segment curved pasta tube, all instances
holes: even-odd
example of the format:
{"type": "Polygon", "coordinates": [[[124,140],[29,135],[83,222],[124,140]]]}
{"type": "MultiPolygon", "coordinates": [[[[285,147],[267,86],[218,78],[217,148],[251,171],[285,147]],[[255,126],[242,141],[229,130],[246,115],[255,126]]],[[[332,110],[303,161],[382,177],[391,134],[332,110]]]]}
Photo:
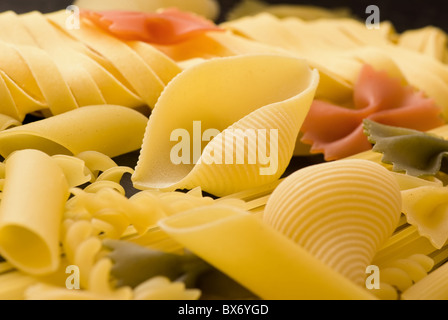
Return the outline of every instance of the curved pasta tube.
{"type": "Polygon", "coordinates": [[[161,229],[192,252],[225,273],[263,299],[372,299],[373,297],[369,292],[354,284],[314,257],[301,247],[295,244],[271,227],[247,212],[236,208],[222,205],[215,205],[190,210],[165,219],[159,222],[161,229]]]}
{"type": "Polygon", "coordinates": [[[6,176],[0,211],[0,254],[20,270],[32,274],[46,274],[54,271],[58,268],[60,256],[59,245],[59,233],[65,202],[69,198],[68,185],[63,172],[54,160],[47,155],[37,150],[25,150],[16,152],[6,159],[6,176]]]}
{"type": "Polygon", "coordinates": [[[145,189],[173,190],[177,188],[191,189],[198,186],[209,193],[220,196],[274,181],[283,173],[292,156],[298,132],[311,104],[318,82],[318,71],[311,71],[303,60],[290,57],[271,55],[246,55],[242,56],[214,59],[187,69],[171,82],[158,100],[157,106],[149,120],[138,163],[132,178],[135,187],[145,189]],[[190,139],[193,139],[193,151],[190,150],[190,139]],[[266,159],[268,148],[271,159],[266,159]],[[207,93],[201,92],[206,87],[207,93]]]}
{"type": "Polygon", "coordinates": [[[0,132],[0,155],[7,157],[11,152],[22,149],[38,149],[51,155],[58,154],[76,154],[90,150],[100,152],[112,157],[131,152],[140,148],[147,120],[145,116],[135,110],[121,106],[105,105],[97,105],[76,109],[62,114],[0,132]]]}
{"type": "Polygon", "coordinates": [[[360,285],[364,284],[366,267],[370,264],[375,254],[391,235],[397,226],[401,213],[401,197],[399,185],[389,171],[380,165],[366,160],[341,160],[335,162],[325,163],[307,167],[297,171],[286,178],[274,191],[267,202],[263,217],[264,221],[343,275],[360,285]]]}

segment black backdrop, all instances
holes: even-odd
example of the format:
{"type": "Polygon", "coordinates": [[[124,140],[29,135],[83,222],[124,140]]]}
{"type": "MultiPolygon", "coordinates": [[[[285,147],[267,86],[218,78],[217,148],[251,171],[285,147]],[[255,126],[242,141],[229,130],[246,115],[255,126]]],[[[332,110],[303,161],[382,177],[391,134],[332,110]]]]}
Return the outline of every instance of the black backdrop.
{"type": "MultiPolygon", "coordinates": [[[[437,26],[448,32],[448,0],[409,0],[405,1],[389,0],[306,0],[266,0],[266,2],[277,3],[313,4],[331,8],[343,6],[349,7],[355,15],[361,18],[367,17],[365,10],[368,5],[375,4],[380,8],[381,16],[381,20],[387,20],[392,21],[398,31],[403,31],[407,29],[419,28],[429,25],[437,26]]],[[[72,3],[72,0],[0,0],[0,11],[13,10],[20,13],[36,10],[43,12],[50,12],[65,8],[72,3]]],[[[221,20],[229,9],[240,0],[219,0],[222,8],[221,20]]]]}

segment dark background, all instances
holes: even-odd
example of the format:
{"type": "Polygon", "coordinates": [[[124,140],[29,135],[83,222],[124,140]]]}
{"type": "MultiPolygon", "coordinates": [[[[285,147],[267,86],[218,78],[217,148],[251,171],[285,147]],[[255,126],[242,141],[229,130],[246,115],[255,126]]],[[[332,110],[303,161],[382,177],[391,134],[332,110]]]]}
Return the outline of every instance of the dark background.
{"type": "MultiPolygon", "coordinates": [[[[437,26],[448,32],[448,1],[444,0],[410,0],[406,1],[388,0],[347,0],[343,1],[339,0],[316,0],[312,1],[300,0],[266,0],[266,2],[279,4],[281,3],[304,4],[309,4],[332,8],[344,6],[350,8],[355,15],[361,18],[367,18],[365,10],[368,5],[377,5],[380,9],[382,21],[387,20],[391,21],[399,32],[409,29],[419,28],[429,25],[437,26]]],[[[49,12],[64,9],[73,2],[70,0],[0,0],[0,11],[13,10],[20,13],[36,10],[43,12],[49,12]]],[[[220,20],[221,22],[226,12],[240,0],[220,0],[222,11],[220,20]]]]}

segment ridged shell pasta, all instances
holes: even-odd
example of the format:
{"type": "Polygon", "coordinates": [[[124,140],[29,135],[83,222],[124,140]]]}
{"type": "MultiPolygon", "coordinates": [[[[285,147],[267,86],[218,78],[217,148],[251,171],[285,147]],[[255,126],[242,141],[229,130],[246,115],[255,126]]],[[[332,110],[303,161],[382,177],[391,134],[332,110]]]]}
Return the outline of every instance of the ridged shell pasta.
{"type": "Polygon", "coordinates": [[[303,60],[279,55],[246,55],[235,57],[214,59],[189,68],[183,72],[170,83],[160,97],[148,123],[139,160],[133,176],[134,186],[141,189],[150,189],[173,190],[177,188],[191,189],[200,186],[205,191],[218,196],[222,196],[241,190],[273,182],[281,176],[291,159],[300,127],[308,111],[316,90],[319,77],[317,71],[312,71],[303,60]],[[174,164],[172,156],[178,141],[173,135],[178,130],[183,130],[182,143],[186,143],[188,150],[182,150],[182,158],[188,152],[186,161],[174,164]],[[266,165],[261,161],[260,152],[266,154],[268,148],[271,160],[266,165]],[[251,163],[249,147],[256,145],[255,155],[258,159],[251,163]],[[203,138],[209,130],[219,131],[207,138],[203,138]],[[244,158],[238,163],[238,154],[243,154],[244,158]],[[195,128],[195,123],[200,125],[199,133],[195,128]],[[190,157],[190,142],[194,144],[190,157]],[[199,138],[198,148],[194,148],[199,138]],[[255,135],[245,134],[250,131],[255,135]],[[195,160],[195,152],[199,157],[195,160]],[[204,146],[206,140],[210,142],[204,146]]]}
{"type": "Polygon", "coordinates": [[[396,228],[401,212],[401,196],[399,186],[389,171],[380,165],[366,160],[343,160],[306,167],[294,173],[287,178],[274,190],[267,203],[263,218],[265,222],[269,224],[315,256],[356,283],[363,284],[366,269],[378,249],[396,228]]]}

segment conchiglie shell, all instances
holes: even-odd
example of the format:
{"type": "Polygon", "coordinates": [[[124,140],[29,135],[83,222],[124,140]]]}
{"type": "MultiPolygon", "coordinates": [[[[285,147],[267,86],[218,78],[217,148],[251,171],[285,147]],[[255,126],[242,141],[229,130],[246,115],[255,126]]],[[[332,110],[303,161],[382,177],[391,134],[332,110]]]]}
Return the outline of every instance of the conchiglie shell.
{"type": "Polygon", "coordinates": [[[168,85],[160,97],[148,123],[139,160],[133,176],[134,187],[141,189],[158,189],[168,191],[178,189],[192,189],[199,186],[205,191],[217,196],[221,196],[272,182],[279,178],[286,168],[292,156],[299,130],[312,102],[319,79],[318,71],[312,71],[302,59],[277,55],[246,55],[228,58],[217,58],[191,67],[180,74],[168,85]],[[219,132],[206,146],[203,140],[197,163],[192,156],[189,162],[174,164],[171,157],[172,149],[181,142],[171,141],[171,134],[178,129],[184,130],[191,140],[186,143],[193,156],[194,147],[190,149],[190,143],[201,139],[203,131],[210,129],[215,129],[219,132]],[[244,144],[246,150],[242,150],[243,143],[235,143],[229,137],[232,132],[237,139],[244,139],[247,131],[256,132],[256,136],[250,136],[244,144]],[[258,139],[256,162],[250,160],[249,146],[254,146],[258,139]],[[260,151],[270,158],[264,163],[259,155],[260,151]],[[196,120],[201,125],[199,135],[193,124],[196,120]],[[244,160],[238,164],[237,154],[244,155],[244,160]],[[222,162],[214,161],[214,155],[220,155],[222,162]],[[264,132],[267,141],[260,142],[264,132]],[[226,161],[228,154],[233,160],[226,161]]]}
{"type": "Polygon", "coordinates": [[[401,196],[398,183],[388,170],[378,164],[365,160],[352,159],[320,164],[304,168],[287,177],[274,191],[268,201],[263,217],[264,221],[288,237],[315,256],[354,282],[363,285],[366,276],[365,271],[379,248],[391,235],[398,223],[401,212],[401,196]]]}

